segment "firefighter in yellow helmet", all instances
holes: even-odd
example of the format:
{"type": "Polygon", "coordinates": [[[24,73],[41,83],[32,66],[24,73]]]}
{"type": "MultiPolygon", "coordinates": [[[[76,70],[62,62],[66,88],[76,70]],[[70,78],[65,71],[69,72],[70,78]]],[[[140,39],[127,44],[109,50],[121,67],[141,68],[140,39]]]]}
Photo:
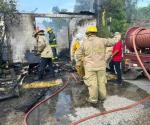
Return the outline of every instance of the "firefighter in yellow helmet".
{"type": "Polygon", "coordinates": [[[82,38],[81,34],[77,33],[79,34],[76,34],[74,41],[72,42],[71,49],[71,59],[74,63],[75,59],[75,52],[78,51],[76,50],[80,48],[80,45],[82,38]]]}
{"type": "Polygon", "coordinates": [[[88,97],[87,101],[93,104],[97,104],[99,98],[101,102],[102,101],[106,98],[106,81],[107,83],[106,76],[106,67],[105,54],[105,50],[107,46],[112,46],[117,42],[117,38],[109,39],[111,38],[105,39],[107,38],[100,38],[96,36],[97,34],[97,28],[94,26],[88,26],[86,32],[87,38],[83,40],[83,42],[81,46],[77,51],[75,55],[76,55],[76,67],[79,68],[82,66],[82,61],[83,63],[84,68],[85,72],[84,81],[88,88],[89,92],[89,99],[88,97]]]}
{"type": "MultiPolygon", "coordinates": [[[[81,33],[77,33],[79,34],[76,34],[74,41],[72,42],[71,49],[71,59],[73,67],[74,67],[76,63],[75,58],[75,54],[76,52],[80,47],[83,40],[82,41],[83,37],[81,33]]],[[[84,76],[84,68],[82,67],[77,69],[76,69],[79,76],[82,77],[84,76]]]]}
{"type": "Polygon", "coordinates": [[[54,55],[53,60],[56,60],[58,58],[57,55],[57,51],[56,46],[57,48],[57,43],[55,35],[52,28],[50,27],[48,27],[47,32],[49,36],[49,43],[52,49],[53,55],[53,57],[54,55]]]}

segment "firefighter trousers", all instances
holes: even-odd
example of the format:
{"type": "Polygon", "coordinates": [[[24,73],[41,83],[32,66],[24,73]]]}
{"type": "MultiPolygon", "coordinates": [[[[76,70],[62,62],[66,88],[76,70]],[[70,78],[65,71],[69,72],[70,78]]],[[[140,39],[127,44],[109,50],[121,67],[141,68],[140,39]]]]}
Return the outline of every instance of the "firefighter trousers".
{"type": "Polygon", "coordinates": [[[85,70],[85,72],[84,81],[88,88],[89,92],[89,100],[92,102],[97,102],[99,98],[101,100],[102,100],[106,98],[106,85],[107,81],[106,76],[106,71],[101,70],[99,71],[89,71],[85,70]]]}
{"type": "Polygon", "coordinates": [[[57,52],[56,48],[52,47],[52,51],[53,53],[54,59],[57,58],[57,52]]]}
{"type": "Polygon", "coordinates": [[[41,56],[40,68],[39,66],[39,71],[38,76],[39,74],[39,80],[43,79],[44,73],[45,70],[47,65],[49,66],[50,74],[51,75],[53,76],[51,77],[55,77],[55,75],[53,67],[52,59],[50,58],[42,58],[41,56]]]}

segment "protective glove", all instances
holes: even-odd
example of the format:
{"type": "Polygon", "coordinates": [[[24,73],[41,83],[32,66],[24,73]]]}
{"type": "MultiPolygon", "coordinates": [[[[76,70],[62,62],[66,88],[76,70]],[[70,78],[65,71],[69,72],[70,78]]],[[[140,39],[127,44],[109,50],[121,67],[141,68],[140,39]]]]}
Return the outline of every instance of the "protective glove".
{"type": "Polygon", "coordinates": [[[83,66],[79,65],[76,65],[75,67],[77,71],[77,73],[78,73],[80,77],[84,77],[85,75],[84,66],[82,65],[83,66]]]}

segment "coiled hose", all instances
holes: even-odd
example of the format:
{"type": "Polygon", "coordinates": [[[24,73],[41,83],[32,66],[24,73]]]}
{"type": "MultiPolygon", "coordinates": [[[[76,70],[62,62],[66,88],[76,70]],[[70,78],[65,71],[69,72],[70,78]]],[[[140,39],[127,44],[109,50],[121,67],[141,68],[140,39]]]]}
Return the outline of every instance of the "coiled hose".
{"type": "Polygon", "coordinates": [[[143,29],[141,28],[139,28],[134,31],[133,40],[133,47],[137,58],[144,72],[149,80],[150,80],[150,76],[143,63],[142,64],[142,60],[141,60],[137,50],[135,42],[136,38],[136,36],[138,33],[139,32],[143,29]]]}

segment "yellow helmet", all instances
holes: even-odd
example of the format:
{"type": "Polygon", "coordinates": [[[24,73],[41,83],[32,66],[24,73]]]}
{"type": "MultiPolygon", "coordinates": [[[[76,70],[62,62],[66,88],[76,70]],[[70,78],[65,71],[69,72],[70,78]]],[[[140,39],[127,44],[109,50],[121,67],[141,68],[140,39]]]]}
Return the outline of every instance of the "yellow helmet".
{"type": "Polygon", "coordinates": [[[54,30],[50,27],[48,27],[47,30],[47,32],[50,32],[54,30]]]}
{"type": "Polygon", "coordinates": [[[89,32],[97,33],[97,27],[95,26],[88,26],[86,30],[86,33],[91,33],[89,32]]]}

